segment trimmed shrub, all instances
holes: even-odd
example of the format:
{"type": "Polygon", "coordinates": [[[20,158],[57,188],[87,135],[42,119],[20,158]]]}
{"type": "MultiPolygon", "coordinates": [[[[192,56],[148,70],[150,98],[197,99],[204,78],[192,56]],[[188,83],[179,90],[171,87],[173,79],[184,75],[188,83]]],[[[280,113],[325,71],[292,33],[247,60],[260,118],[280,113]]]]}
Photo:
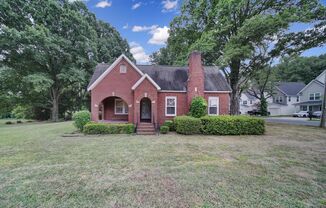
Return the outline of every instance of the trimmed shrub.
{"type": "Polygon", "coordinates": [[[212,135],[259,135],[264,134],[265,130],[265,123],[263,119],[246,116],[206,116],[201,118],[202,126],[202,132],[203,134],[212,135]]]}
{"type": "Polygon", "coordinates": [[[169,127],[164,125],[163,124],[160,128],[160,133],[163,134],[167,134],[169,131],[169,127]]]}
{"type": "Polygon", "coordinates": [[[9,125],[14,124],[12,121],[6,121],[5,124],[9,125]]]}
{"type": "Polygon", "coordinates": [[[16,123],[19,124],[24,123],[20,120],[17,120],[16,123]]]}
{"type": "Polygon", "coordinates": [[[85,125],[83,131],[86,134],[130,134],[134,132],[134,125],[132,124],[116,124],[98,123],[90,122],[85,125]]]}
{"type": "Polygon", "coordinates": [[[74,122],[75,127],[79,129],[81,131],[83,131],[83,128],[88,122],[89,124],[91,115],[89,111],[83,110],[85,111],[79,111],[75,113],[74,113],[72,118],[74,122]]]}
{"type": "Polygon", "coordinates": [[[204,116],[207,115],[207,104],[206,100],[202,97],[198,96],[198,97],[193,98],[191,104],[189,112],[191,116],[196,117],[194,118],[199,118],[204,116]]]}
{"type": "Polygon", "coordinates": [[[174,122],[177,134],[178,133],[187,135],[196,134],[200,133],[201,125],[201,120],[198,118],[196,118],[188,116],[178,116],[174,118],[174,122]]]}
{"type": "Polygon", "coordinates": [[[173,120],[166,120],[163,125],[164,126],[168,126],[169,127],[169,131],[175,131],[175,126],[173,120]]]}

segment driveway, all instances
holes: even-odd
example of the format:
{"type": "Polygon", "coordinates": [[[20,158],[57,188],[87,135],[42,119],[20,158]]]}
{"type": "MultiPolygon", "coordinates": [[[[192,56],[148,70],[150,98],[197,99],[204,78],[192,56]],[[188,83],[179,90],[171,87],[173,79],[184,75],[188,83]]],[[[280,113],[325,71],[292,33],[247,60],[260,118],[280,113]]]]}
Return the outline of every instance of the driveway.
{"type": "Polygon", "coordinates": [[[269,118],[265,118],[266,123],[267,122],[274,123],[281,123],[295,125],[315,126],[319,126],[320,122],[315,120],[311,121],[307,118],[289,117],[267,117],[269,118]]]}

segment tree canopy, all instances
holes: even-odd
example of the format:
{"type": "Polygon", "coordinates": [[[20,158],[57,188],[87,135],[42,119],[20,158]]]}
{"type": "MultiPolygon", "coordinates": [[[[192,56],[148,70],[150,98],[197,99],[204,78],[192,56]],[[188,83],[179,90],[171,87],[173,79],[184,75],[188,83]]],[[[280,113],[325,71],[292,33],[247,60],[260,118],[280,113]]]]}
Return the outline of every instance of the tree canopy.
{"type": "Polygon", "coordinates": [[[273,67],[273,71],[278,81],[301,82],[305,82],[303,83],[308,84],[311,80],[315,78],[320,74],[326,69],[326,54],[322,54],[324,55],[309,57],[297,57],[299,56],[291,57],[287,57],[283,59],[282,59],[280,63],[273,67]]]}
{"type": "Polygon", "coordinates": [[[315,0],[287,0],[283,1],[267,0],[239,0],[235,1],[215,0],[185,0],[183,4],[180,15],[174,18],[170,26],[170,36],[166,48],[170,55],[162,54],[166,57],[175,57],[172,64],[185,64],[189,53],[193,50],[198,50],[202,52],[205,64],[220,66],[228,80],[232,89],[231,100],[231,114],[237,114],[239,111],[239,96],[242,86],[246,84],[253,75],[255,71],[260,69],[256,65],[263,65],[273,59],[291,54],[299,54],[303,51],[309,48],[319,46],[325,43],[326,35],[325,7],[321,5],[319,1],[315,0]],[[303,31],[289,31],[289,26],[295,23],[311,23],[314,25],[311,29],[303,31]]]}
{"type": "Polygon", "coordinates": [[[80,1],[56,0],[30,1],[18,0],[11,1],[1,1],[0,6],[1,14],[0,45],[1,71],[0,82],[5,84],[0,89],[5,96],[10,95],[23,105],[27,105],[44,112],[51,110],[51,119],[57,121],[60,114],[69,111],[73,111],[84,107],[87,100],[86,89],[88,81],[97,62],[111,62],[123,52],[133,60],[127,41],[121,38],[119,33],[110,25],[96,19],[94,14],[90,13],[84,3],[80,1]]]}

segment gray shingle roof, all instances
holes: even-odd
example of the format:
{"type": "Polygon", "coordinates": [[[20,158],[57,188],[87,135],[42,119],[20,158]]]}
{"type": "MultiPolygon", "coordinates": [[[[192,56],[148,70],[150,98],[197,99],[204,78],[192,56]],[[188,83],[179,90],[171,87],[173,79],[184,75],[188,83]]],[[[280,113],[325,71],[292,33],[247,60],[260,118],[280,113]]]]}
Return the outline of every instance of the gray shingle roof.
{"type": "MultiPolygon", "coordinates": [[[[163,66],[157,65],[136,65],[142,72],[147,74],[159,85],[162,90],[169,90],[184,91],[187,89],[188,71],[188,67],[163,66]]],[[[205,78],[205,83],[204,83],[206,91],[232,91],[226,80],[217,67],[212,67],[204,66],[205,78]]],[[[109,64],[102,63],[97,65],[88,87],[95,82],[98,77],[111,65],[109,64]]]]}
{"type": "Polygon", "coordinates": [[[289,95],[296,96],[299,91],[301,91],[305,86],[305,84],[301,82],[280,82],[282,83],[278,83],[277,86],[279,89],[287,95],[289,95]]]}

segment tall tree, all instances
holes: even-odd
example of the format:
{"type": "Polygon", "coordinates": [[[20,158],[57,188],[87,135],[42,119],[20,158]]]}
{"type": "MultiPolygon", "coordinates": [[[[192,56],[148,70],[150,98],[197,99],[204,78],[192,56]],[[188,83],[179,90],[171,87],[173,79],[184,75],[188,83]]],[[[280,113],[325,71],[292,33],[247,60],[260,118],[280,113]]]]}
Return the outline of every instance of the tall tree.
{"type": "Polygon", "coordinates": [[[159,51],[155,52],[154,53],[150,55],[151,63],[158,65],[171,65],[175,62],[173,62],[174,58],[172,55],[171,51],[169,51],[169,48],[163,47],[164,48],[160,48],[159,51]]]}
{"type": "MultiPolygon", "coordinates": [[[[63,98],[65,102],[73,101],[68,95],[78,95],[82,100],[86,95],[86,86],[93,68],[97,61],[111,62],[115,58],[122,53],[126,53],[130,58],[129,47],[126,41],[121,38],[114,28],[107,24],[96,20],[95,15],[89,12],[85,4],[80,1],[56,0],[33,1],[19,0],[5,0],[0,2],[0,18],[1,22],[0,37],[0,49],[1,65],[10,67],[4,73],[11,77],[11,82],[20,84],[18,87],[6,89],[16,93],[20,92],[20,96],[28,102],[37,103],[42,101],[42,106],[51,108],[51,117],[53,121],[57,121],[59,117],[59,109],[60,99],[63,98]]],[[[67,103],[60,106],[68,108],[69,104],[67,103]]]]}
{"type": "Polygon", "coordinates": [[[268,55],[270,59],[281,56],[294,53],[299,53],[306,49],[324,44],[326,39],[326,33],[325,8],[316,0],[287,0],[283,1],[267,0],[240,0],[236,1],[232,0],[228,1],[222,0],[186,0],[183,4],[180,15],[173,20],[170,26],[170,35],[167,46],[172,52],[173,57],[175,57],[174,64],[185,63],[188,54],[194,49],[202,51],[205,64],[212,64],[220,66],[229,82],[232,89],[230,110],[231,114],[238,114],[239,110],[239,99],[242,85],[246,84],[253,74],[255,70],[260,70],[254,67],[260,55],[259,50],[266,42],[272,42],[269,45],[268,55]],[[315,23],[312,29],[298,32],[292,32],[288,30],[291,23],[315,23]]]}
{"type": "Polygon", "coordinates": [[[326,69],[326,54],[324,54],[317,57],[316,56],[308,57],[299,57],[301,56],[287,57],[283,58],[279,64],[273,67],[275,72],[276,78],[279,81],[302,82],[306,83],[307,84],[312,80],[318,76],[320,74],[326,69]]]}

